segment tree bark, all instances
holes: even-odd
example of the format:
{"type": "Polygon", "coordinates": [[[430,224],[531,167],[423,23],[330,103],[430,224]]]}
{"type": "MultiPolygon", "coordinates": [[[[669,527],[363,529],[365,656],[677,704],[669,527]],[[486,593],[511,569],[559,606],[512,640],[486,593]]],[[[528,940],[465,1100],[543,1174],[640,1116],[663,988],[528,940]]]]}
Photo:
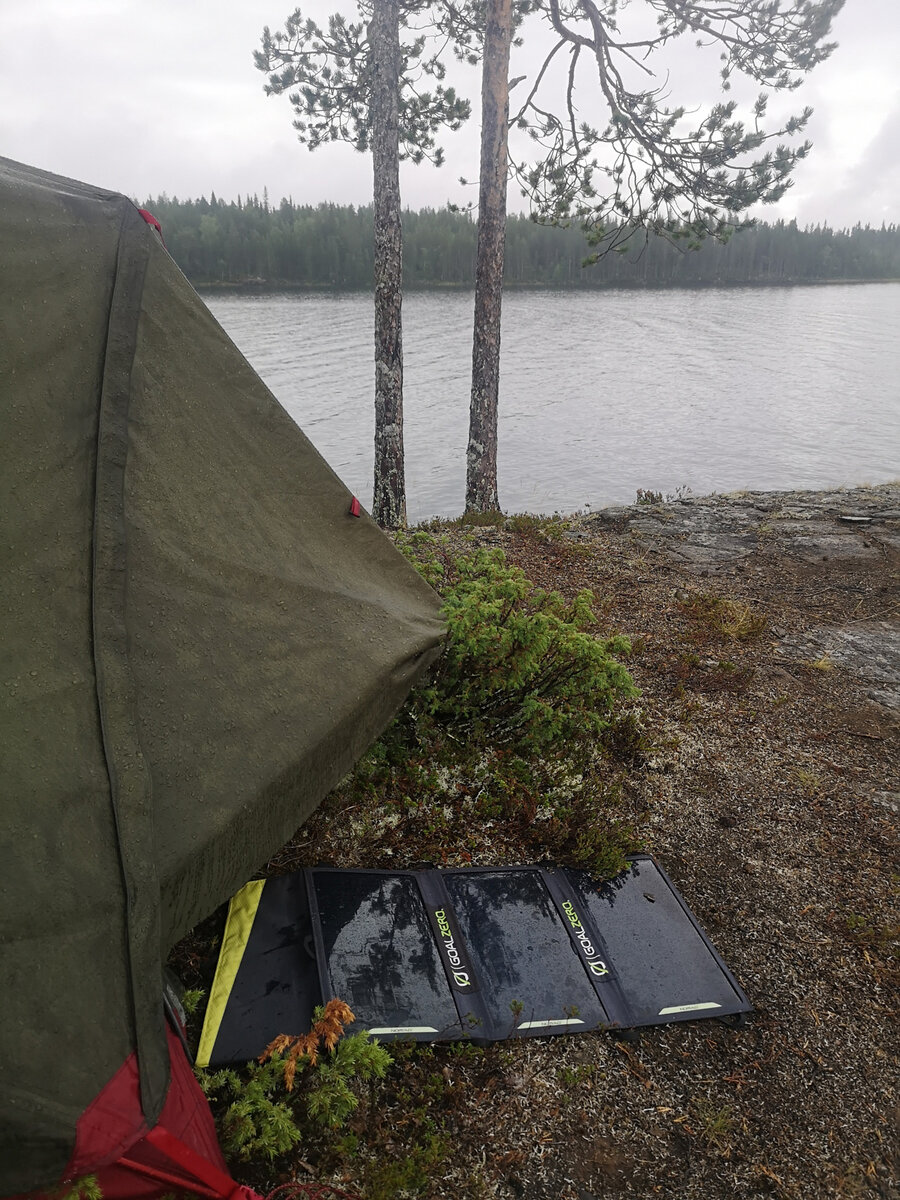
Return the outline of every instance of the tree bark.
{"type": "Polygon", "coordinates": [[[398,0],[374,0],[371,39],[373,61],[372,138],[374,181],[375,386],[375,448],[373,517],[382,528],[396,528],[406,523],[402,396],[403,378],[401,309],[402,299],[402,243],[399,174],[399,81],[400,61],[398,0]]]}
{"type": "Polygon", "coordinates": [[[497,484],[497,429],[500,350],[500,327],[505,238],[508,155],[509,62],[512,33],[512,0],[488,0],[482,82],[482,124],[478,231],[476,267],[472,386],[467,464],[466,511],[499,511],[497,484]]]}

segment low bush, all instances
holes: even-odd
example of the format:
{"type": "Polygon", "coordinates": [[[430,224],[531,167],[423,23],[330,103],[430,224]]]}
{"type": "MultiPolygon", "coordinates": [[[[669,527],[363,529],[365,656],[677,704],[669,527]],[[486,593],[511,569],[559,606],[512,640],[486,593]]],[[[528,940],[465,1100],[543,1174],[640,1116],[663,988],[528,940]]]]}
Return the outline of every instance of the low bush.
{"type": "Polygon", "coordinates": [[[639,718],[621,707],[638,693],[619,657],[631,652],[627,638],[599,636],[590,590],[570,598],[537,587],[495,547],[459,555],[446,540],[421,531],[399,537],[400,547],[442,596],[449,631],[444,649],[429,678],[414,691],[401,714],[353,774],[357,797],[415,812],[421,829],[459,837],[453,814],[463,802],[472,818],[510,823],[536,855],[559,855],[603,874],[614,873],[634,841],[629,827],[615,815],[620,797],[610,760],[617,747],[632,766],[640,757],[642,742],[639,718]]]}
{"type": "Polygon", "coordinates": [[[196,1071],[203,1090],[213,1103],[221,1144],[226,1154],[242,1161],[261,1158],[271,1162],[275,1157],[288,1153],[305,1135],[310,1126],[338,1129],[359,1106],[358,1085],[382,1078],[393,1060],[386,1050],[363,1033],[343,1036],[343,1028],[354,1019],[347,1005],[335,999],[316,1009],[312,1031],[298,1036],[282,1035],[273,1041],[259,1060],[239,1069],[225,1069],[214,1072],[196,1071]]]}
{"type": "Polygon", "coordinates": [[[213,1105],[220,1143],[226,1155],[244,1161],[261,1158],[270,1162],[277,1156],[288,1153],[303,1137],[291,1105],[281,1097],[284,1092],[283,1063],[273,1060],[264,1064],[254,1062],[239,1070],[229,1068],[210,1073],[197,1071],[201,1086],[213,1105]]]}
{"type": "Polygon", "coordinates": [[[422,541],[415,542],[411,558],[442,595],[449,633],[444,651],[429,681],[414,693],[405,715],[417,727],[435,725],[451,731],[465,729],[467,742],[514,747],[526,753],[541,753],[553,744],[565,754],[567,745],[598,737],[609,725],[615,702],[637,694],[630,676],[614,655],[630,653],[630,645],[624,637],[601,638],[588,631],[596,624],[591,591],[583,590],[569,603],[559,593],[535,587],[518,567],[509,566],[499,549],[480,549],[454,560],[450,571],[433,554],[421,555],[422,541]]]}

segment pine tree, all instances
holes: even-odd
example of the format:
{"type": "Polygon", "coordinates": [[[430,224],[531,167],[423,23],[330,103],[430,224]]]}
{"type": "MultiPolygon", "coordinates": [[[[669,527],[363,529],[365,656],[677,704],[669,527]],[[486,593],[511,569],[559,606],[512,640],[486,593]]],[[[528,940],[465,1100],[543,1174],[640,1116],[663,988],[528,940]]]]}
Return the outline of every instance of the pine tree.
{"type": "MultiPolygon", "coordinates": [[[[721,52],[721,88],[728,93],[733,75],[743,75],[773,91],[796,89],[806,73],[830,54],[835,45],[824,41],[844,0],[647,0],[627,6],[613,0],[520,0],[520,13],[536,8],[557,36],[553,48],[527,86],[510,124],[528,135],[527,144],[539,154],[513,154],[509,165],[537,220],[553,224],[582,223],[595,257],[628,242],[637,229],[697,246],[707,237],[727,238],[749,206],[782,198],[796,164],[808,155],[810,143],[788,143],[807,126],[810,108],[765,130],[768,92],[760,93],[747,119],[740,119],[736,101],[721,100],[699,119],[683,107],[669,107],[667,81],[657,84],[652,67],[669,44],[687,37],[721,52]],[[583,120],[578,107],[578,83],[583,67],[593,85],[598,79],[605,111],[596,125],[583,120]],[[553,86],[552,60],[561,51],[570,58],[562,96],[544,97],[553,86]],[[656,30],[647,34],[640,17],[655,16],[656,30]]],[[[466,499],[467,509],[497,509],[496,480],[500,291],[493,283],[502,276],[502,241],[480,240],[476,274],[491,279],[490,313],[481,317],[498,330],[480,352],[475,342],[466,499]]],[[[469,46],[484,43],[485,94],[490,108],[504,103],[506,78],[487,84],[494,54],[487,53],[492,25],[505,0],[487,0],[487,35],[479,22],[484,0],[470,0],[454,18],[469,46]]],[[[490,112],[482,124],[483,144],[494,137],[490,112]]],[[[502,24],[507,52],[513,36],[513,21],[502,24]]],[[[487,154],[482,154],[482,173],[495,169],[487,154]]],[[[497,217],[492,207],[482,216],[493,224],[497,217]]]]}
{"type": "Polygon", "coordinates": [[[360,0],[357,22],[336,14],[329,18],[327,31],[303,17],[299,9],[287,20],[284,32],[263,31],[262,49],[253,54],[257,68],[268,74],[267,95],[287,92],[297,117],[293,123],[299,137],[312,151],[327,141],[342,140],[373,154],[375,212],[375,451],[373,517],[386,529],[405,524],[406,507],[404,469],[402,382],[402,244],[399,178],[399,159],[442,161],[442,153],[434,138],[441,126],[456,130],[469,113],[469,104],[441,84],[445,70],[438,57],[425,55],[426,40],[419,30],[411,42],[403,42],[400,30],[427,16],[427,6],[419,0],[360,0]],[[423,75],[437,80],[433,91],[421,91],[417,86],[423,75]]]}

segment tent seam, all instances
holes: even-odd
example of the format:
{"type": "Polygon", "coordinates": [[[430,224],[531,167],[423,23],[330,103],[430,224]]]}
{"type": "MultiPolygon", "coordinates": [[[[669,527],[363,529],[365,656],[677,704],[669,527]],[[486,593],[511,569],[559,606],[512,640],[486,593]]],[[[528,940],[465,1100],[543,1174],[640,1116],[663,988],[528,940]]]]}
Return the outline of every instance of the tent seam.
{"type": "Polygon", "coordinates": [[[148,941],[135,927],[139,923],[156,927],[152,945],[159,946],[159,889],[153,864],[152,839],[145,836],[139,863],[127,848],[134,830],[126,830],[130,822],[124,808],[127,799],[144,834],[152,834],[151,782],[140,745],[128,651],[126,617],[127,561],[125,499],[130,394],[144,282],[149,258],[149,239],[143,238],[146,228],[131,203],[124,200],[119,232],[118,255],[109,312],[97,431],[93,531],[91,608],[93,661],[102,746],[108,774],[111,807],[125,900],[126,949],[143,1113],[151,1125],[163,1107],[168,1083],[168,1055],[159,1053],[164,1020],[161,999],[159,1006],[159,1031],[153,1029],[143,997],[149,984],[147,954],[140,955],[137,948],[148,941]]]}

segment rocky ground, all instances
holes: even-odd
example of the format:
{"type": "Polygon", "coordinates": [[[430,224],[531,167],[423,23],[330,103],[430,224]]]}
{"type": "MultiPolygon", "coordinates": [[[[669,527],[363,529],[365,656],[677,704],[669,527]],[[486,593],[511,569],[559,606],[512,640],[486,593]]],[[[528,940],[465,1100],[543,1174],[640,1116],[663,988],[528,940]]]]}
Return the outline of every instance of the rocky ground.
{"type": "MultiPolygon", "coordinates": [[[[301,1162],[280,1165],[274,1178],[317,1178],[372,1199],[400,1195],[588,1200],[604,1196],[699,1200],[762,1195],[799,1199],[900,1196],[900,1042],[897,1023],[900,770],[900,485],[828,493],[764,493],[647,503],[579,516],[554,527],[450,528],[449,537],[500,545],[536,582],[566,591],[594,589],[604,630],[628,633],[636,650],[628,665],[642,691],[639,707],[649,749],[625,780],[624,813],[667,870],[751,999],[755,1011],[742,1031],[709,1021],[655,1028],[625,1042],[604,1033],[505,1043],[485,1050],[444,1046],[401,1053],[387,1081],[361,1105],[343,1141],[308,1146],[301,1162]],[[389,1174],[382,1164],[407,1164],[389,1174]]],[[[332,797],[274,865],[336,859],[350,865],[381,858],[378,842],[332,797]]],[[[495,840],[484,830],[479,851],[498,864],[519,861],[514,837],[495,840]]],[[[409,861],[431,856],[409,843],[409,861]]]]}

